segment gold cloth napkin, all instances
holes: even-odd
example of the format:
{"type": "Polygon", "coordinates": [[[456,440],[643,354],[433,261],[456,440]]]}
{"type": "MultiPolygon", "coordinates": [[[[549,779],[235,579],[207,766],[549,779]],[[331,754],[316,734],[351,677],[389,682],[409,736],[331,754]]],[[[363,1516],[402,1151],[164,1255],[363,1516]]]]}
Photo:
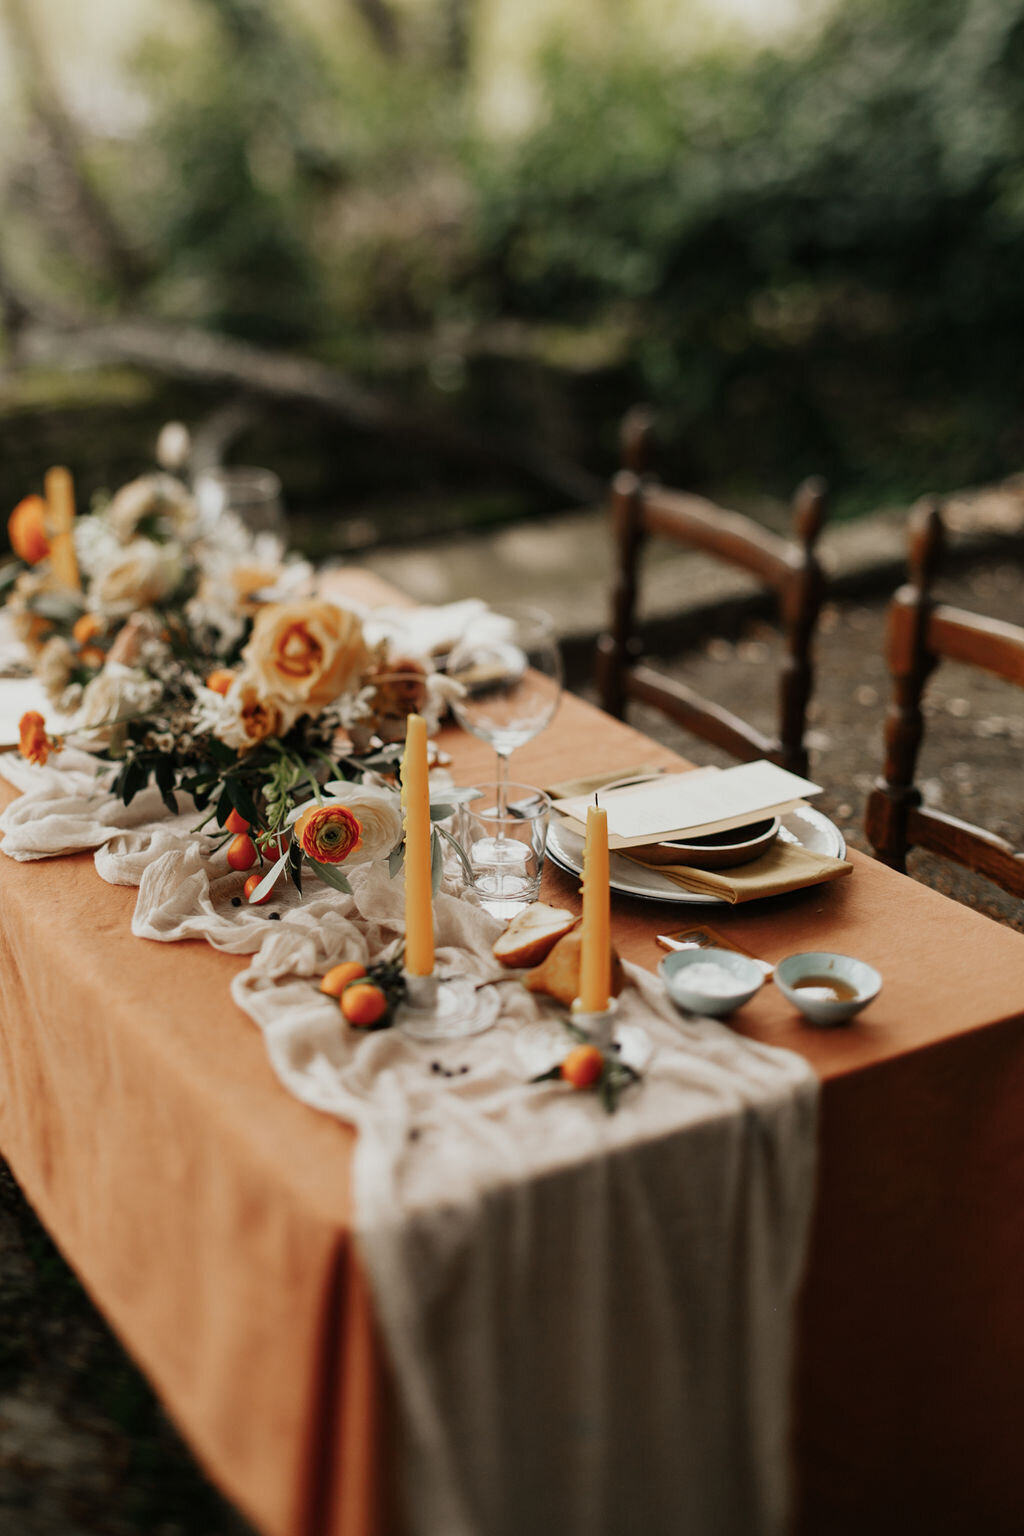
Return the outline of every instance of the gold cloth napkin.
{"type": "Polygon", "coordinates": [[[639,857],[636,850],[619,854],[666,878],[692,894],[715,896],[734,904],[792,891],[849,875],[853,867],[849,862],[812,852],[796,844],[777,841],[762,856],[746,865],[719,871],[704,871],[680,865],[653,864],[639,857]]]}

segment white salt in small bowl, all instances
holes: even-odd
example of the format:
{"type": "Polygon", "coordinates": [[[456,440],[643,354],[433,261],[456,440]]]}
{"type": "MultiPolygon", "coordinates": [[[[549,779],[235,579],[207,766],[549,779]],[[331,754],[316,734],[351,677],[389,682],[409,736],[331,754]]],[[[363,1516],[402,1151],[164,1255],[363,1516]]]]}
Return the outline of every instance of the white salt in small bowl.
{"type": "Polygon", "coordinates": [[[674,951],[663,958],[658,967],[659,974],[672,1000],[685,1011],[718,1018],[726,1016],[750,1000],[765,981],[764,970],[760,963],[734,951],[717,948],[674,951]]]}

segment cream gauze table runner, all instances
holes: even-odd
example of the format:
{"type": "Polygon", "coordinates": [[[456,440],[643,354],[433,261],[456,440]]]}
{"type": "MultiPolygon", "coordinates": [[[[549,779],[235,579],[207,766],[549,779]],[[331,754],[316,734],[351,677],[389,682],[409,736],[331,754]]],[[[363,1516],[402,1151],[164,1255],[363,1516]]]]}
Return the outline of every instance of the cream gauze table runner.
{"type": "MultiPolygon", "coordinates": [[[[789,1394],[794,1312],[814,1188],[817,1084],[803,1058],[743,1039],[715,1021],[680,1017],[650,974],[630,965],[619,1025],[624,1051],[645,1061],[643,1078],[609,1117],[596,1095],[527,1079],[565,1050],[557,1014],[513,980],[501,982],[501,1023],[485,1035],[442,1045],[418,1044],[395,1031],[350,1031],[315,982],[336,961],[372,958],[403,931],[403,886],[377,867],[353,871],[351,898],[308,880],[304,900],[282,881],[265,907],[233,907],[243,881],[192,827],[192,808],[171,819],[154,789],[124,807],[109,795],[91,757],[68,750],[42,769],[7,755],[0,772],[24,792],[0,818],[5,854],[27,860],[95,847],[97,871],[108,881],[140,887],[132,931],[162,942],[201,936],[220,949],[254,957],[232,986],[235,1001],[259,1026],[280,1082],[307,1105],[356,1124],[355,1189],[358,1237],[396,1382],[401,1428],[400,1463],[407,1525],[418,1536],[752,1536],[783,1531],[787,1521],[789,1394]]],[[[434,904],[439,967],[484,978],[497,974],[489,951],[500,925],[447,884],[434,904]]]]}

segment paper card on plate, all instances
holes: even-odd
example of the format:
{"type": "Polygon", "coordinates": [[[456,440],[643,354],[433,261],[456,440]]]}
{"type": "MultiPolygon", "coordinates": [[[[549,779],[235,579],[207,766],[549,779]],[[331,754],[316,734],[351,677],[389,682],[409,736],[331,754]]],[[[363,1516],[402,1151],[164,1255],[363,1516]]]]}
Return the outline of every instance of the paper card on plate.
{"type": "MultiPolygon", "coordinates": [[[[601,794],[600,802],[608,812],[609,845],[613,850],[638,847],[644,844],[728,830],[763,816],[779,814],[821,789],[815,784],[764,759],[725,770],[710,768],[692,770],[601,794]]],[[[553,801],[555,807],[574,831],[584,834],[587,808],[594,800],[588,795],[553,801]]]]}
{"type": "Polygon", "coordinates": [[[43,716],[48,731],[57,733],[64,728],[66,721],[53,708],[40,682],[36,678],[0,679],[0,751],[17,747],[19,740],[19,723],[23,714],[29,711],[36,711],[43,716]]]}

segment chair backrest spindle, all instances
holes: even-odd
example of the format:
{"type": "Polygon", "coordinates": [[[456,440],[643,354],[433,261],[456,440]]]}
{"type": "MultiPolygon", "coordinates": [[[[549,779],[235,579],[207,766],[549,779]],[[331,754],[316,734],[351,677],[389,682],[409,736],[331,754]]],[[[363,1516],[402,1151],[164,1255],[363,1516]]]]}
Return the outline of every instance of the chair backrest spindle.
{"type": "Polygon", "coordinates": [[[903,872],[910,848],[923,847],[987,876],[1011,894],[1024,895],[1024,854],[1000,837],[970,823],[923,806],[916,778],[918,758],[925,728],[923,701],[929,678],[944,658],[975,666],[1024,689],[1024,627],[999,622],[937,602],[932,592],[946,541],[940,505],[928,498],[912,512],[909,551],[909,582],[893,595],[888,614],[886,651],[893,689],[885,727],[884,767],[867,802],[866,831],[877,858],[903,872]]]}
{"type": "Polygon", "coordinates": [[[797,772],[806,773],[805,720],[813,683],[812,642],[824,594],[824,579],[815,549],[825,515],[825,485],[818,479],[806,481],[797,491],[793,504],[794,539],[786,540],[746,516],[696,495],[663,488],[649,473],[654,420],[648,407],[636,407],[625,416],[621,437],[624,468],[613,478],[611,494],[612,527],[616,559],[609,630],[598,641],[598,682],[603,708],[621,718],[631,698],[652,704],[681,725],[744,760],[766,756],[797,772]],[[770,737],[680,683],[638,663],[637,608],[640,557],[647,536],[664,537],[745,570],[776,593],[785,640],[785,659],[779,675],[778,733],[770,737]]]}

